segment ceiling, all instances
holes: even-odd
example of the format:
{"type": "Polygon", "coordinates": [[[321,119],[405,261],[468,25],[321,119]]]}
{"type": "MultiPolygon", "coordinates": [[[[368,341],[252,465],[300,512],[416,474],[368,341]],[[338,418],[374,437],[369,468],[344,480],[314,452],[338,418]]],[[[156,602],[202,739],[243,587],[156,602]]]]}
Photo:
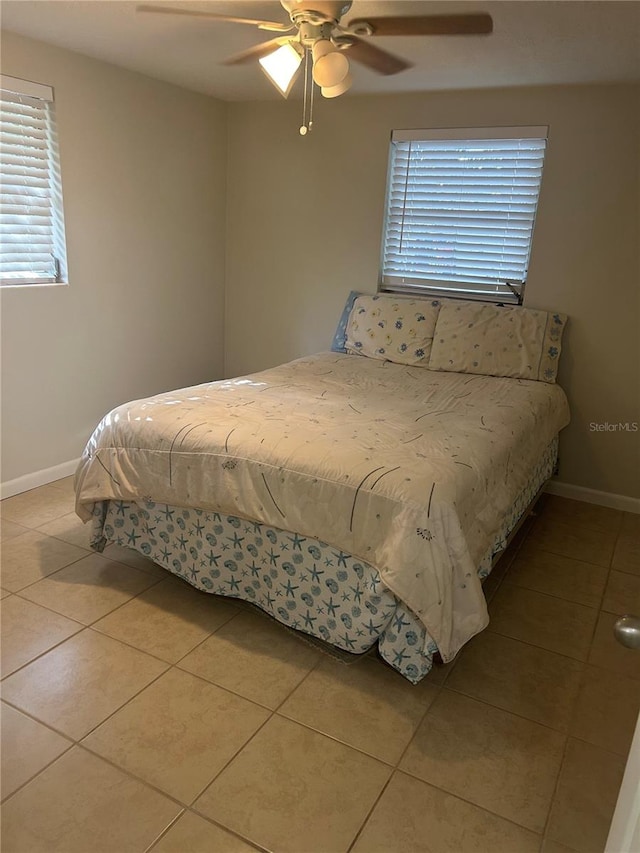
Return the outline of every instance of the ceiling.
{"type": "MultiPolygon", "coordinates": [[[[478,11],[489,12],[494,20],[494,32],[491,36],[459,37],[378,37],[374,43],[411,61],[415,67],[392,77],[382,77],[359,65],[355,67],[353,94],[537,85],[640,81],[640,3],[635,0],[498,0],[354,0],[353,9],[343,20],[370,15],[408,15],[478,11]]],[[[280,97],[261,72],[257,64],[230,67],[219,64],[227,56],[273,37],[252,27],[180,16],[140,14],[130,0],[1,0],[1,28],[63,47],[225,100],[266,100],[280,97]]],[[[250,0],[173,0],[163,5],[179,5],[218,13],[286,21],[286,14],[277,1],[257,2],[250,0]]],[[[301,96],[299,83],[291,97],[301,96]]]]}

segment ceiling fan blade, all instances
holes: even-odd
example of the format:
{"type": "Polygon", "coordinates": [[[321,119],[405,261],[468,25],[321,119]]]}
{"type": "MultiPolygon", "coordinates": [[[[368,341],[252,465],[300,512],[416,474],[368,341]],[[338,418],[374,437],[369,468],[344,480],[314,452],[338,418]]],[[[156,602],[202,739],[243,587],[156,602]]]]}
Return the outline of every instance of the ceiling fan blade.
{"type": "Polygon", "coordinates": [[[241,64],[257,60],[267,55],[285,43],[291,41],[291,37],[279,37],[252,47],[248,49],[233,55],[225,59],[222,64],[229,65],[241,64]]]}
{"type": "Polygon", "coordinates": [[[350,44],[348,48],[348,56],[358,62],[383,75],[392,75],[400,72],[412,67],[411,63],[375,46],[368,41],[362,40],[353,36],[349,36],[350,44]]]}
{"type": "Polygon", "coordinates": [[[415,16],[395,17],[378,17],[354,19],[348,23],[347,29],[353,32],[360,33],[369,25],[372,30],[372,35],[379,36],[472,35],[492,33],[493,27],[493,22],[490,15],[483,13],[467,14],[415,16]]]}
{"type": "Polygon", "coordinates": [[[265,30],[277,32],[287,32],[294,28],[290,23],[288,24],[247,18],[227,16],[209,12],[183,8],[170,7],[141,4],[136,7],[137,12],[153,13],[177,15],[206,18],[230,23],[249,24],[265,30]]]}

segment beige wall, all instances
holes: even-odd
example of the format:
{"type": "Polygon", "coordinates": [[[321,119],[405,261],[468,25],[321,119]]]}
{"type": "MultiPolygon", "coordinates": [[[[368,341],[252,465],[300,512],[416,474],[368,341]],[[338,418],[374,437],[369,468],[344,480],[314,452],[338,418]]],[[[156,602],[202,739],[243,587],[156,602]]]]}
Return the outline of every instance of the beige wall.
{"type": "Polygon", "coordinates": [[[106,411],[125,400],[221,377],[223,360],[224,268],[226,165],[226,106],[221,102],[54,47],[5,33],[2,39],[2,72],[55,86],[63,187],[70,286],[2,291],[2,411],[3,441],[2,478],[4,482],[77,458],[94,426],[106,411]]]}
{"type": "Polygon", "coordinates": [[[227,375],[249,372],[328,347],[345,298],[350,289],[376,290],[389,138],[392,128],[521,125],[550,125],[549,141],[526,298],[528,306],[567,312],[571,319],[566,335],[560,380],[570,399],[573,421],[562,437],[560,479],[571,484],[628,496],[640,497],[639,433],[590,432],[590,422],[640,421],[640,394],[638,214],[639,89],[622,86],[558,87],[349,98],[317,104],[315,132],[304,138],[298,135],[300,103],[239,103],[231,105],[228,188],[225,368],[227,375]]]}

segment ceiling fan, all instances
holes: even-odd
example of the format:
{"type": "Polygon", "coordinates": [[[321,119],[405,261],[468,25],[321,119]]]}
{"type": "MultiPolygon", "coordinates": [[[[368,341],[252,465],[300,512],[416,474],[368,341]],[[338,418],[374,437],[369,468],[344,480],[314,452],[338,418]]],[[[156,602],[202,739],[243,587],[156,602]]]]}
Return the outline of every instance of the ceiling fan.
{"type": "MultiPolygon", "coordinates": [[[[142,4],[136,11],[189,16],[252,26],[278,34],[273,38],[227,58],[225,64],[233,65],[258,60],[266,74],[284,97],[288,96],[303,62],[324,97],[333,98],[347,92],[352,82],[348,57],[380,74],[392,76],[411,67],[411,63],[373,44],[369,37],[384,36],[482,35],[492,33],[493,19],[485,13],[450,14],[354,18],[343,24],[341,19],[351,10],[352,0],[279,0],[289,18],[287,23],[224,15],[195,9],[142,4]]],[[[309,82],[307,73],[304,84],[309,82]]]]}

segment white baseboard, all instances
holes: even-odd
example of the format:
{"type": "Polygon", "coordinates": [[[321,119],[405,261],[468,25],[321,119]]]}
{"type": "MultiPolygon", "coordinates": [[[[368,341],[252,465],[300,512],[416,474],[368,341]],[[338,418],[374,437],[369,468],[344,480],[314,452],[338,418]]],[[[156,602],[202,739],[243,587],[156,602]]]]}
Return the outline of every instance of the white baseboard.
{"type": "Polygon", "coordinates": [[[0,495],[2,499],[16,495],[74,474],[80,460],[74,459],[62,464],[30,473],[6,482],[3,482],[0,486],[0,495]]]}
{"type": "Polygon", "coordinates": [[[632,513],[640,514],[640,499],[592,489],[570,484],[555,480],[551,480],[547,485],[545,491],[553,495],[595,504],[632,513]]]}

